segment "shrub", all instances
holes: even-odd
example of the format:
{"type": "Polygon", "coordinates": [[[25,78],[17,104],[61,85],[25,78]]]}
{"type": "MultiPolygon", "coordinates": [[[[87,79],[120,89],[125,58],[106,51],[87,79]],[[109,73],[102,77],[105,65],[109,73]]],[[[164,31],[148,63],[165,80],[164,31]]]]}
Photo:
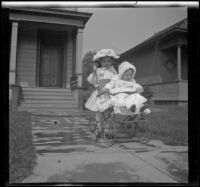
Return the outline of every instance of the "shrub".
{"type": "Polygon", "coordinates": [[[14,183],[22,181],[25,178],[31,174],[32,170],[36,163],[36,152],[34,146],[33,147],[31,128],[31,114],[27,112],[20,112],[14,111],[16,112],[9,112],[9,182],[14,183]]]}
{"type": "Polygon", "coordinates": [[[91,89],[92,85],[87,81],[88,76],[92,73],[93,69],[94,68],[92,68],[94,64],[93,60],[93,56],[94,56],[96,52],[94,52],[90,51],[86,53],[83,59],[83,76],[82,74],[83,81],[82,79],[83,83],[82,83],[83,85],[82,86],[86,89],[91,89]]]}

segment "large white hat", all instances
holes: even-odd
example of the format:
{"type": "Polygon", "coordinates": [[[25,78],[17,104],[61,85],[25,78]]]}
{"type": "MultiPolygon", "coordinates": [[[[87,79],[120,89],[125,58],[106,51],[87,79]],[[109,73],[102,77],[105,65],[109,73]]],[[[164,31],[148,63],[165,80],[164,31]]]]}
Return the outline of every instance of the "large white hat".
{"type": "Polygon", "coordinates": [[[126,71],[129,69],[132,69],[133,71],[133,79],[136,73],[136,69],[134,65],[126,61],[125,61],[123,62],[119,65],[118,72],[118,77],[121,78],[125,72],[126,71]]]}
{"type": "Polygon", "coordinates": [[[99,58],[106,57],[107,56],[112,57],[116,59],[117,59],[120,57],[117,55],[116,54],[112,49],[102,49],[100,50],[95,54],[97,55],[94,55],[93,60],[94,61],[98,60],[99,58]]]}

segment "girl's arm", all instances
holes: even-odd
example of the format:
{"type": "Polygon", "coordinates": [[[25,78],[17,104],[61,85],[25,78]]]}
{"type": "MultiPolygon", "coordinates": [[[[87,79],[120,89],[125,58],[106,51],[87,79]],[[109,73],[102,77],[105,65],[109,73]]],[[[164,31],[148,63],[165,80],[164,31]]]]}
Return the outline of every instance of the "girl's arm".
{"type": "Polygon", "coordinates": [[[115,66],[111,66],[111,70],[116,76],[117,72],[114,67],[115,66]]]}
{"type": "Polygon", "coordinates": [[[104,89],[105,91],[108,90],[109,91],[115,87],[115,82],[116,84],[115,80],[111,80],[110,82],[105,85],[104,89]]]}
{"type": "Polygon", "coordinates": [[[88,77],[87,79],[90,84],[95,84],[95,80],[94,77],[95,79],[94,73],[91,73],[88,77]]]}
{"type": "Polygon", "coordinates": [[[136,84],[136,92],[138,93],[142,93],[144,90],[141,85],[140,86],[137,82],[136,84]]]}
{"type": "Polygon", "coordinates": [[[96,71],[92,71],[94,72],[90,74],[87,79],[90,84],[97,85],[98,84],[97,79],[97,70],[94,70],[96,71]]]}

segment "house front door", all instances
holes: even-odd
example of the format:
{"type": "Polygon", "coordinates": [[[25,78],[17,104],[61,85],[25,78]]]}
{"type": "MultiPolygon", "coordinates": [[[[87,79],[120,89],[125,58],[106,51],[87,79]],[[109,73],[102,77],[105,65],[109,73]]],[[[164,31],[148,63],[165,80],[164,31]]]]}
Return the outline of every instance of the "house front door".
{"type": "Polygon", "coordinates": [[[62,87],[63,64],[63,40],[58,36],[54,34],[46,34],[41,38],[40,47],[40,67],[39,86],[44,87],[62,87]]]}

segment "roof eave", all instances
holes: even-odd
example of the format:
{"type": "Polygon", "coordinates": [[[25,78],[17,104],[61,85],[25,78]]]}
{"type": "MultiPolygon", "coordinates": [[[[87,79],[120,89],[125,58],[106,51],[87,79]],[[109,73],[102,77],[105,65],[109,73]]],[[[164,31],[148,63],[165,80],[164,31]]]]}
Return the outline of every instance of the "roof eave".
{"type": "Polygon", "coordinates": [[[25,8],[9,8],[11,12],[22,12],[26,13],[24,12],[29,12],[37,14],[44,14],[42,15],[50,14],[56,16],[64,16],[71,17],[75,19],[79,19],[84,21],[84,24],[86,24],[86,23],[89,19],[91,17],[92,13],[88,13],[75,11],[70,11],[66,10],[65,12],[61,12],[53,10],[45,10],[39,9],[27,8],[29,9],[25,8]]]}
{"type": "Polygon", "coordinates": [[[159,35],[156,36],[156,35],[151,38],[148,39],[137,45],[133,48],[128,50],[128,51],[123,52],[120,56],[121,57],[125,56],[132,52],[149,44],[150,43],[151,43],[157,40],[158,39],[160,39],[175,33],[180,32],[187,33],[187,29],[175,28],[171,30],[170,30],[165,33],[163,33],[159,35]]]}

